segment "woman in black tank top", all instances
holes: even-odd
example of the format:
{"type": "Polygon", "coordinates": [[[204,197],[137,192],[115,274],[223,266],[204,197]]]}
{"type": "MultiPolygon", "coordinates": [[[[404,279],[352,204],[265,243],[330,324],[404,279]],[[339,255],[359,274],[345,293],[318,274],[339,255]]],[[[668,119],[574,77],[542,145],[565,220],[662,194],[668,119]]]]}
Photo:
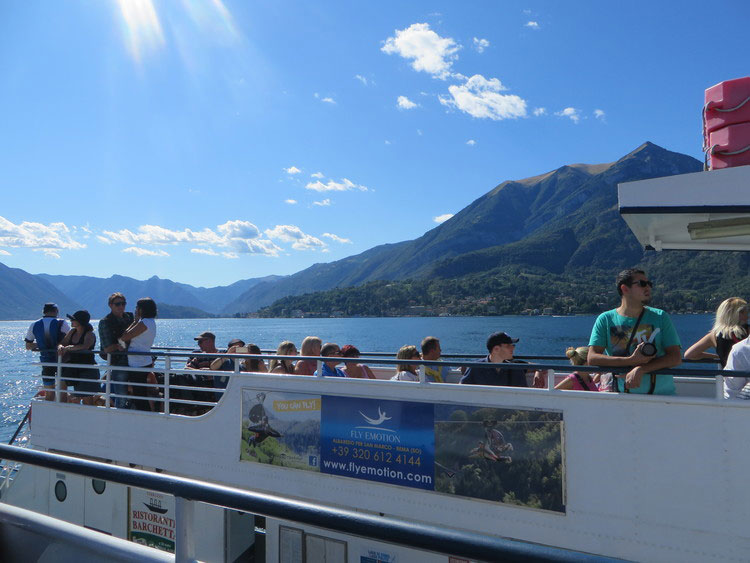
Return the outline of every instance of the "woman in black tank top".
{"type": "Polygon", "coordinates": [[[717,310],[714,325],[711,331],[689,348],[684,354],[684,358],[689,360],[706,359],[713,359],[720,363],[722,370],[726,364],[731,349],[735,344],[748,336],[748,318],[747,303],[743,298],[733,297],[722,302],[717,310]],[[717,353],[706,352],[709,348],[714,348],[717,353]]]}

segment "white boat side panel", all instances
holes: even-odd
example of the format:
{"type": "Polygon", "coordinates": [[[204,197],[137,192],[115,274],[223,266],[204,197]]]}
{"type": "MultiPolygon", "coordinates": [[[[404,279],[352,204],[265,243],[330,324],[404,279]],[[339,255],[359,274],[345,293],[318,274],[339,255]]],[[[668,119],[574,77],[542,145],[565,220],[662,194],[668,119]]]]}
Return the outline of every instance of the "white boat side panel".
{"type": "Polygon", "coordinates": [[[686,226],[691,223],[714,220],[750,217],[750,165],[732,168],[623,183],[618,186],[619,205],[622,216],[641,244],[651,246],[657,250],[678,249],[701,250],[750,250],[750,236],[744,235],[692,240],[686,226]]]}
{"type": "Polygon", "coordinates": [[[49,484],[50,496],[49,515],[68,522],[79,525],[84,525],[84,477],[69,473],[64,473],[52,471],[49,475],[49,484]],[[64,483],[60,487],[64,492],[60,501],[56,496],[56,487],[60,483],[64,483]]]}
{"type": "MultiPolygon", "coordinates": [[[[347,535],[311,526],[304,526],[297,523],[283,520],[268,519],[266,525],[267,542],[266,547],[266,561],[285,561],[289,559],[282,559],[280,549],[280,527],[284,527],[302,531],[306,534],[313,534],[319,537],[343,542],[346,547],[346,563],[361,563],[363,557],[369,557],[373,560],[415,563],[446,563],[447,559],[445,555],[408,548],[401,546],[373,540],[367,538],[347,535]]],[[[288,556],[289,546],[284,554],[288,556]]]]}
{"type": "Polygon", "coordinates": [[[29,465],[22,465],[16,474],[10,487],[3,490],[1,501],[43,514],[49,514],[49,508],[51,495],[49,487],[49,470],[29,465]]]}
{"type": "Polygon", "coordinates": [[[104,532],[123,539],[127,539],[127,526],[128,512],[122,508],[127,507],[127,487],[116,483],[106,482],[104,491],[100,494],[94,490],[91,478],[85,478],[83,490],[84,504],[84,525],[89,528],[104,532]]]}
{"type": "MultiPolygon", "coordinates": [[[[630,559],[660,561],[688,560],[700,561],[712,556],[732,560],[743,547],[750,547],[750,533],[742,526],[727,526],[727,504],[718,501],[731,492],[731,521],[738,523],[750,520],[750,492],[729,469],[750,467],[750,450],[739,446],[728,451],[724,436],[750,424],[750,405],[691,398],[618,395],[521,389],[348,380],[319,380],[310,378],[242,375],[233,377],[221,405],[205,416],[192,418],[51,403],[35,404],[33,442],[38,446],[115,459],[129,459],[140,464],[211,481],[442,525],[469,522],[475,531],[630,559]],[[337,394],[389,399],[559,410],[564,412],[564,445],[567,504],[566,515],[371,482],[238,461],[241,426],[241,388],[302,393],[337,394]]],[[[735,445],[745,442],[733,435],[735,445]]]]}
{"type": "Polygon", "coordinates": [[[730,168],[621,183],[618,188],[619,207],[633,208],[659,206],[663,207],[720,206],[750,205],[750,165],[730,168]]]}

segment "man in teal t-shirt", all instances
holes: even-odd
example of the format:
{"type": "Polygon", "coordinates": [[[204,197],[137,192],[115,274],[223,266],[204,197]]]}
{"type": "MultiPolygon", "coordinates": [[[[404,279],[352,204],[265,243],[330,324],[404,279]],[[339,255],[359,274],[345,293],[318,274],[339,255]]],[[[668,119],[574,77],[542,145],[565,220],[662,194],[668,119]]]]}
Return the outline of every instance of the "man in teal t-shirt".
{"type": "Polygon", "coordinates": [[[658,370],[674,367],[681,363],[680,340],[669,317],[664,311],[646,306],[650,301],[652,284],[643,270],[629,269],[618,274],[617,289],[621,299],[620,307],[600,314],[594,325],[589,344],[588,365],[619,368],[632,367],[625,375],[617,375],[618,390],[632,393],[670,395],[676,394],[673,377],[668,375],[648,375],[658,370]],[[655,347],[655,354],[648,355],[649,349],[655,347]],[[637,322],[637,329],[632,333],[637,322]]]}

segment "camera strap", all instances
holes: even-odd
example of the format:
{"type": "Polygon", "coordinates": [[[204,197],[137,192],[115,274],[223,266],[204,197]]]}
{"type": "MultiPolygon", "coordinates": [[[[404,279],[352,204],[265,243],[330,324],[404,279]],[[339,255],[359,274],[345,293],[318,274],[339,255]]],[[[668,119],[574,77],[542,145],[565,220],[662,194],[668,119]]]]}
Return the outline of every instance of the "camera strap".
{"type": "MultiPolygon", "coordinates": [[[[645,312],[645,308],[644,306],[635,323],[631,332],[630,337],[627,344],[625,348],[624,354],[627,355],[629,354],[630,347],[633,341],[638,327],[645,312]]],[[[613,375],[614,383],[613,388],[619,393],[619,385],[613,375]]],[[[625,393],[629,393],[629,389],[624,385],[625,393]]]]}

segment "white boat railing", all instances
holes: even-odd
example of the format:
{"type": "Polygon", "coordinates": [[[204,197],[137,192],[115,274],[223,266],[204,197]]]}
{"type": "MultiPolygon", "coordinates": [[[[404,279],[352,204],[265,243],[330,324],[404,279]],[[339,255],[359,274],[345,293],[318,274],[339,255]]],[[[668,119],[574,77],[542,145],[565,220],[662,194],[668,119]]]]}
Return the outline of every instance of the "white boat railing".
{"type": "MultiPolygon", "coordinates": [[[[510,560],[537,561],[615,561],[608,557],[510,539],[381,515],[369,514],[361,511],[311,502],[303,502],[298,499],[252,490],[245,490],[173,475],[161,474],[53,453],[29,450],[0,445],[0,456],[19,462],[131,486],[173,495],[176,501],[175,518],[175,562],[195,562],[195,529],[193,517],[197,503],[205,503],[230,509],[317,526],[327,529],[449,555],[489,561],[510,560]]],[[[12,515],[0,509],[0,523],[8,522],[19,527],[41,526],[38,522],[28,521],[33,514],[26,511],[13,510],[12,515]]],[[[79,542],[96,537],[85,537],[68,530],[71,525],[66,523],[57,524],[66,528],[62,530],[52,529],[56,526],[48,516],[45,520],[47,531],[79,542]]],[[[116,539],[108,543],[112,536],[97,533],[104,549],[108,549],[107,555],[128,555],[120,553],[128,544],[116,539]]],[[[153,550],[153,556],[170,556],[153,550]]]]}
{"type": "MultiPolygon", "coordinates": [[[[53,400],[57,402],[80,402],[80,398],[92,396],[98,406],[114,408],[114,399],[150,402],[150,408],[166,415],[175,414],[199,415],[207,411],[220,400],[225,391],[227,378],[238,373],[271,376],[286,376],[290,375],[262,372],[241,371],[240,360],[311,360],[317,363],[317,377],[322,377],[322,364],[333,358],[316,356],[290,356],[271,354],[259,354],[197,353],[193,351],[164,352],[158,349],[150,353],[128,353],[154,357],[154,367],[131,367],[112,364],[113,354],[108,354],[107,364],[80,364],[64,363],[59,356],[57,363],[37,362],[33,365],[56,367],[53,400]],[[101,391],[70,391],[66,388],[77,383],[92,383],[93,379],[65,376],[64,368],[94,369],[100,372],[101,391]],[[189,357],[221,358],[234,360],[232,371],[175,367],[175,363],[183,363],[189,357]],[[157,383],[112,380],[114,370],[136,373],[156,374],[157,383]],[[146,388],[145,395],[130,393],[124,395],[113,391],[113,384],[132,388],[146,388]],[[69,395],[75,396],[75,401],[69,401],[69,395]]],[[[525,357],[540,360],[546,363],[514,363],[492,364],[484,362],[480,364],[473,361],[477,356],[447,356],[439,361],[394,359],[392,354],[369,354],[352,360],[370,365],[379,375],[378,379],[389,379],[397,365],[406,363],[418,365],[418,383],[426,385],[445,385],[432,382],[425,375],[425,366],[463,368],[473,366],[504,368],[524,368],[527,372],[542,371],[547,377],[543,388],[551,392],[567,392],[555,390],[555,384],[563,377],[574,371],[594,373],[602,372],[602,367],[584,366],[573,366],[563,363],[555,363],[557,356],[525,357]]],[[[724,400],[724,376],[750,377],[750,372],[719,370],[696,366],[659,371],[658,375],[673,375],[679,380],[702,383],[713,378],[714,389],[713,400],[724,400]]],[[[406,382],[392,381],[395,386],[406,382]]],[[[336,357],[343,364],[345,359],[336,357]]]]}

